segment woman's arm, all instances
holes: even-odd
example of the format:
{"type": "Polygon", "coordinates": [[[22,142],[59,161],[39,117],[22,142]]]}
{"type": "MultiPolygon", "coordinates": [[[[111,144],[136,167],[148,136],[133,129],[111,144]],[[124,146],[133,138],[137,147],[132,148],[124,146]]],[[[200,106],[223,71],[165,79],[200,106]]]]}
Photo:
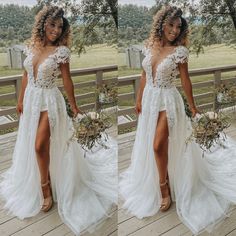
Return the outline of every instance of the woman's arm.
{"type": "Polygon", "coordinates": [[[74,87],[73,82],[71,78],[70,71],[69,63],[61,63],[60,66],[61,73],[63,81],[64,88],[68,97],[69,102],[74,115],[75,117],[78,113],[82,113],[80,109],[77,106],[74,93],[74,87]]]}
{"type": "Polygon", "coordinates": [[[190,107],[192,114],[193,118],[198,112],[199,114],[199,110],[196,107],[194,102],[192,90],[192,85],[191,81],[189,77],[188,68],[188,63],[182,63],[184,64],[179,63],[178,65],[180,74],[181,82],[182,86],[187,98],[188,103],[190,107]]]}
{"type": "Polygon", "coordinates": [[[143,69],[141,76],[139,88],[137,94],[136,103],[136,107],[135,107],[137,114],[141,113],[142,109],[141,107],[142,101],[143,91],[146,84],[146,73],[143,69]]]}
{"type": "Polygon", "coordinates": [[[28,71],[24,70],[22,78],[21,87],[18,100],[16,109],[18,114],[21,115],[19,114],[23,113],[23,102],[25,90],[26,87],[28,82],[27,72],[28,71]]]}

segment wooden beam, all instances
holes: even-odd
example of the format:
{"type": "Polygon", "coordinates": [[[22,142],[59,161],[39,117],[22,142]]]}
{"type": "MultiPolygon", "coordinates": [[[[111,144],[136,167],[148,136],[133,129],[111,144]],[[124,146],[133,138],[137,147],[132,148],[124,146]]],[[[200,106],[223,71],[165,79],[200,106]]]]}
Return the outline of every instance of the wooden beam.
{"type": "Polygon", "coordinates": [[[123,129],[126,129],[134,127],[137,125],[137,120],[133,120],[135,121],[131,121],[126,123],[118,124],[118,129],[119,131],[123,129]]]}
{"type": "Polygon", "coordinates": [[[16,112],[16,108],[14,107],[15,108],[10,108],[2,110],[0,110],[0,116],[8,115],[13,114],[17,113],[16,112]]]}
{"type": "Polygon", "coordinates": [[[0,124],[0,130],[3,130],[12,128],[16,128],[18,125],[19,121],[13,121],[8,123],[2,124],[0,124]]]}

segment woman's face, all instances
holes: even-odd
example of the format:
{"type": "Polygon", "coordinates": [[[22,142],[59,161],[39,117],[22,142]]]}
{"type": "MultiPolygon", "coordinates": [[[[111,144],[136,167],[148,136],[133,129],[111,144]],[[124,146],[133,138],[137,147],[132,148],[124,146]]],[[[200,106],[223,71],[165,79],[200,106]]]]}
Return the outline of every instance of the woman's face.
{"type": "Polygon", "coordinates": [[[54,42],[61,36],[62,32],[63,24],[63,19],[61,18],[60,18],[53,20],[54,19],[49,19],[46,21],[45,30],[45,34],[46,38],[48,41],[53,43],[54,42]]]}
{"type": "Polygon", "coordinates": [[[163,29],[165,39],[167,39],[167,41],[172,42],[179,36],[181,29],[181,20],[179,17],[172,20],[168,21],[167,22],[164,26],[163,29]]]}

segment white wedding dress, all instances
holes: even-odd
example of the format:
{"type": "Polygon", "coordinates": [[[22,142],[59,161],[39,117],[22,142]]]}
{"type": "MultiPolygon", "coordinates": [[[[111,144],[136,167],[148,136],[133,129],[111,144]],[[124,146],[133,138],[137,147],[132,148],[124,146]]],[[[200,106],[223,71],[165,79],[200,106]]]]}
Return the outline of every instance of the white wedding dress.
{"type": "Polygon", "coordinates": [[[85,159],[84,151],[81,147],[75,140],[71,139],[73,132],[73,127],[71,119],[67,115],[64,98],[56,85],[56,81],[60,73],[59,64],[69,62],[70,52],[68,48],[64,46],[58,46],[54,53],[47,57],[39,67],[36,79],[34,76],[32,61],[34,55],[30,49],[26,50],[26,58],[24,65],[28,74],[28,83],[25,92],[23,104],[23,115],[21,115],[17,139],[13,155],[12,166],[3,175],[3,179],[0,185],[0,194],[6,203],[4,207],[12,214],[22,219],[34,216],[39,212],[43,203],[43,196],[40,181],[40,175],[35,152],[35,138],[41,111],[48,111],[51,135],[50,140],[50,173],[53,196],[54,201],[57,201],[59,214],[63,222],[68,225],[75,234],[79,235],[81,231],[86,230],[93,231],[96,225],[109,216],[109,211],[113,204],[117,202],[117,143],[110,136],[106,144],[110,149],[98,148],[92,152],[87,152],[85,159]]]}
{"type": "Polygon", "coordinates": [[[184,105],[180,94],[174,85],[174,81],[178,73],[178,64],[188,62],[188,50],[183,46],[179,46],[175,48],[174,52],[167,56],[157,67],[156,78],[152,79],[151,52],[149,48],[144,50],[145,56],[143,63],[143,67],[146,72],[146,85],[144,89],[142,100],[142,112],[139,116],[137,130],[131,158],[131,163],[127,170],[121,174],[120,178],[119,187],[120,194],[124,201],[123,207],[130,213],[141,219],[141,218],[151,216],[158,212],[161,204],[161,195],[160,191],[158,170],[156,164],[153,148],[153,144],[157,121],[160,110],[166,110],[169,132],[168,163],[168,173],[172,198],[176,203],[176,207],[178,215],[185,225],[189,227],[194,234],[197,234],[204,230],[211,231],[216,224],[227,215],[231,203],[236,203],[236,144],[229,136],[224,143],[225,147],[215,146],[211,152],[207,151],[202,158],[202,151],[196,143],[192,142],[186,145],[186,140],[190,135],[192,131],[191,123],[189,119],[186,115],[184,105]]]}

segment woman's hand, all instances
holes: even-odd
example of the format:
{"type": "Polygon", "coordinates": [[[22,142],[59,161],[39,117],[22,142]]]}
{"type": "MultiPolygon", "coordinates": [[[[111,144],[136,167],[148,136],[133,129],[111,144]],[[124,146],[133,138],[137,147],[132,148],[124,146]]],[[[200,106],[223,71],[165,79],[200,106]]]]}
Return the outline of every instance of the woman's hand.
{"type": "Polygon", "coordinates": [[[142,111],[142,106],[140,101],[136,101],[135,110],[137,115],[139,115],[142,111]]]}
{"type": "Polygon", "coordinates": [[[73,113],[73,117],[75,118],[76,117],[78,113],[83,114],[83,112],[76,106],[72,107],[71,109],[73,113]]]}
{"type": "Polygon", "coordinates": [[[17,114],[20,115],[23,113],[23,103],[19,102],[18,101],[16,108],[17,114]]]}
{"type": "Polygon", "coordinates": [[[191,110],[193,119],[195,116],[197,115],[195,114],[200,114],[201,113],[196,107],[192,107],[190,108],[191,110]]]}

